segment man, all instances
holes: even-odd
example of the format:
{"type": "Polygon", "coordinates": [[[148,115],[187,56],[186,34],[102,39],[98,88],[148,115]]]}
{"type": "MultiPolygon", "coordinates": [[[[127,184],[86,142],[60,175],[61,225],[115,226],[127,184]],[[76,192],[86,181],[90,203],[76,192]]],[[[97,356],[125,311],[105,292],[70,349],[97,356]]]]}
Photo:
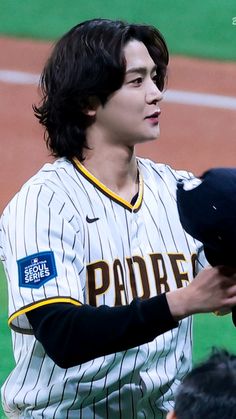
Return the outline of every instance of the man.
{"type": "Polygon", "coordinates": [[[31,179],[27,182],[5,210],[1,222],[1,249],[9,286],[9,324],[13,330],[14,350],[17,365],[1,390],[6,414],[29,418],[163,418],[173,405],[175,391],[181,379],[191,369],[191,314],[232,307],[236,302],[236,287],[233,278],[224,277],[215,267],[204,270],[192,281],[200,262],[201,244],[185,233],[180,223],[176,203],[176,180],[191,177],[188,172],[177,172],[165,165],[135,157],[135,144],[156,139],[159,135],[160,105],[165,85],[168,52],[164,39],[156,28],[98,19],[79,24],[62,37],[56,45],[43,72],[41,83],[43,98],[41,106],[35,109],[36,115],[45,128],[47,145],[57,159],[54,164],[47,164],[31,179]]]}
{"type": "Polygon", "coordinates": [[[201,418],[214,419],[235,419],[236,405],[236,356],[224,350],[219,350],[213,352],[209,358],[194,368],[183,380],[177,391],[174,411],[167,414],[167,419],[197,419],[201,418]]]}

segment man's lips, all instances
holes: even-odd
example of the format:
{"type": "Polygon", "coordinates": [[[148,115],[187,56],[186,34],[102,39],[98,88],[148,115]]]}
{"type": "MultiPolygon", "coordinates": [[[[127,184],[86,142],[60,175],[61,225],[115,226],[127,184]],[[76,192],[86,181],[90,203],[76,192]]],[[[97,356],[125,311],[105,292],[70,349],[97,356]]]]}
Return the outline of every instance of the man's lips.
{"type": "Polygon", "coordinates": [[[154,120],[152,121],[157,121],[161,113],[161,111],[155,111],[155,112],[145,117],[145,119],[154,120]]]}

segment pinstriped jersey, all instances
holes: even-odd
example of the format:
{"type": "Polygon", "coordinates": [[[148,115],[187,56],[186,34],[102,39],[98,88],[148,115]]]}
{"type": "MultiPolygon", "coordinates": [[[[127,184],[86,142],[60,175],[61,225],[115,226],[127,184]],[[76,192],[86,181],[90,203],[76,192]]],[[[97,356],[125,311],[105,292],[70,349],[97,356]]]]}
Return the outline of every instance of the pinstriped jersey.
{"type": "MultiPolygon", "coordinates": [[[[103,304],[113,306],[129,304],[136,297],[144,299],[188,285],[194,275],[201,248],[201,244],[185,233],[180,223],[176,203],[176,180],[192,177],[191,173],[173,170],[169,166],[155,163],[147,159],[137,158],[139,174],[139,192],[134,206],[110,190],[97,179],[80,163],[75,159],[73,163],[61,157],[52,164],[47,164],[26,183],[6,208],[1,219],[1,231],[0,250],[8,282],[9,304],[9,324],[12,329],[13,346],[16,366],[2,387],[2,398],[5,411],[8,415],[18,414],[25,418],[127,418],[164,418],[166,412],[172,408],[174,393],[181,379],[191,369],[192,335],[192,321],[189,317],[179,322],[179,327],[160,336],[148,343],[125,351],[101,357],[78,366],[66,369],[60,368],[48,357],[40,343],[35,339],[26,315],[27,311],[56,302],[69,302],[78,306],[85,303],[98,307],[103,304]]],[[[78,335],[78,344],[84,338],[78,335]]]]}

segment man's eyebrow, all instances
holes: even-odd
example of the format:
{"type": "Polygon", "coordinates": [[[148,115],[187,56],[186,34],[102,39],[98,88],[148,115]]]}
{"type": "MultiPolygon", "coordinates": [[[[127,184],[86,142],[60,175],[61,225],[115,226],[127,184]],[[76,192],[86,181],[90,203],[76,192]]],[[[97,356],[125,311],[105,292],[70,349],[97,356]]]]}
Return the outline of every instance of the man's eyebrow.
{"type": "MultiPolygon", "coordinates": [[[[138,73],[145,74],[148,72],[148,68],[146,67],[132,67],[126,71],[126,74],[134,73],[138,73]]],[[[157,70],[157,65],[154,65],[151,70],[151,73],[157,70]]]]}

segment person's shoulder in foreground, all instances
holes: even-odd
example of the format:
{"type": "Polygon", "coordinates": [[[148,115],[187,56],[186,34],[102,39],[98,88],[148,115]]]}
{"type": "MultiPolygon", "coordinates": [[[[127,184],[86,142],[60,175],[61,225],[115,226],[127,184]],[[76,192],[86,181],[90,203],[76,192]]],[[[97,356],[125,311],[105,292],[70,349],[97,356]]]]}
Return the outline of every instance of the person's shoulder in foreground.
{"type": "Polygon", "coordinates": [[[182,383],[179,387],[175,399],[175,409],[167,415],[167,419],[234,419],[236,418],[236,355],[224,350],[214,350],[208,359],[193,368],[193,370],[184,378],[182,383]]]}

